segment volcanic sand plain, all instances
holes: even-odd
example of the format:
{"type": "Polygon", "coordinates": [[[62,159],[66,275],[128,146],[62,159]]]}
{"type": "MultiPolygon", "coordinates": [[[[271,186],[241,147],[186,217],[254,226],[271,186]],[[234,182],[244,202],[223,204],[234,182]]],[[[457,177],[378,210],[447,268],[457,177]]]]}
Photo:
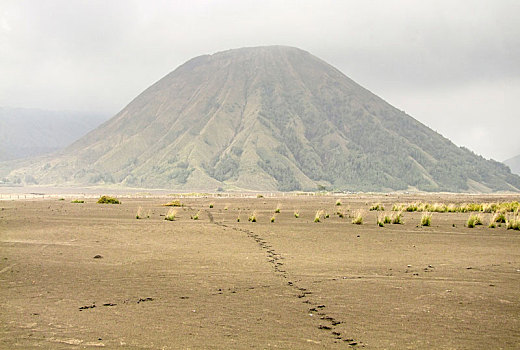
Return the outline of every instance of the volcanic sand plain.
{"type": "Polygon", "coordinates": [[[483,214],[484,225],[473,228],[464,227],[470,213],[433,213],[431,227],[419,226],[422,213],[403,213],[404,224],[376,225],[376,216],[382,212],[368,211],[373,203],[382,203],[388,215],[393,204],[417,201],[450,203],[507,201],[518,200],[518,196],[496,196],[432,195],[375,195],[254,197],[188,198],[123,198],[120,205],[97,204],[95,199],[87,198],[84,203],[71,203],[71,198],[0,201],[0,348],[41,348],[64,349],[103,347],[137,349],[229,349],[233,348],[334,349],[350,348],[399,349],[511,349],[520,347],[520,233],[503,227],[487,228],[490,214],[483,214]],[[180,199],[184,207],[178,207],[175,221],[164,220],[169,208],[161,205],[173,199],[180,199]],[[351,217],[356,210],[364,211],[364,224],[354,225],[351,217]],[[314,223],[315,214],[319,209],[331,216],[314,223]],[[247,221],[254,211],[257,222],[247,221]],[[143,219],[135,219],[140,206],[143,219]],[[199,212],[198,220],[190,219],[199,212]]]}

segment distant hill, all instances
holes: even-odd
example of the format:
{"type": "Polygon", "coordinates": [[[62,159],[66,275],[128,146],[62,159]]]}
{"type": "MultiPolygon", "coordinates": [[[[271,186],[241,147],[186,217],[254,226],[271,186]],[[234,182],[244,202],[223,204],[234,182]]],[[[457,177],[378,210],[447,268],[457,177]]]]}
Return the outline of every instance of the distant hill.
{"type": "Polygon", "coordinates": [[[96,127],[109,118],[104,115],[74,112],[38,110],[38,109],[14,108],[0,107],[0,161],[23,158],[40,155],[56,151],[69,145],[96,127]]]}
{"type": "Polygon", "coordinates": [[[291,191],[324,188],[359,191],[421,190],[426,191],[519,191],[520,177],[512,174],[505,165],[476,155],[467,149],[458,147],[450,141],[368,91],[322,60],[300,49],[280,46],[269,46],[231,50],[198,57],[190,60],[144,91],[114,117],[55,156],[22,165],[5,176],[7,181],[24,181],[48,184],[121,184],[126,186],[188,190],[242,189],[291,191]]]}
{"type": "Polygon", "coordinates": [[[508,165],[513,173],[520,175],[520,155],[515,156],[503,162],[507,165],[508,165]]]}

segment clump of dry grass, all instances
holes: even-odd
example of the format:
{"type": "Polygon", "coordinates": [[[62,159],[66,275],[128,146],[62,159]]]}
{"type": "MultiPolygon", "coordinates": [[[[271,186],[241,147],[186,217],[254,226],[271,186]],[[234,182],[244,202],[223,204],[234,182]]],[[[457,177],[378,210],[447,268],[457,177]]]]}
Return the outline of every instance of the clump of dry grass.
{"type": "Polygon", "coordinates": [[[508,219],[506,223],[506,227],[509,231],[509,229],[516,230],[520,230],[520,217],[517,212],[514,216],[508,219]]]}
{"type": "Polygon", "coordinates": [[[275,208],[275,213],[280,213],[281,209],[281,203],[278,203],[276,209],[275,208]]]}
{"type": "Polygon", "coordinates": [[[248,221],[251,222],[257,222],[256,213],[257,212],[253,212],[248,218],[248,221]]]}
{"type": "Polygon", "coordinates": [[[191,216],[192,221],[193,220],[197,220],[199,219],[200,211],[200,209],[195,215],[191,216]]]}
{"type": "Polygon", "coordinates": [[[298,210],[295,210],[294,212],[294,216],[295,218],[299,218],[300,215],[298,210]]]}
{"type": "Polygon", "coordinates": [[[121,203],[117,198],[104,195],[98,199],[97,203],[102,204],[121,204],[121,203]]]}
{"type": "Polygon", "coordinates": [[[421,218],[421,226],[431,226],[432,213],[424,212],[421,218]]]}
{"type": "Polygon", "coordinates": [[[136,214],[136,219],[141,219],[143,215],[142,214],[143,209],[140,205],[140,208],[139,206],[136,214]]]}
{"type": "Polygon", "coordinates": [[[336,202],[336,206],[341,206],[342,204],[342,203],[340,199],[339,198],[336,202]]]}
{"type": "Polygon", "coordinates": [[[172,209],[169,209],[165,217],[165,220],[170,221],[174,221],[176,217],[177,211],[175,209],[171,208],[172,209]]]}
{"type": "Polygon", "coordinates": [[[383,206],[379,203],[375,203],[377,204],[373,204],[370,208],[370,211],[383,211],[385,210],[383,206]]]}
{"type": "Polygon", "coordinates": [[[402,216],[402,212],[400,210],[398,213],[394,213],[392,216],[392,224],[403,224],[402,216]]]}
{"type": "Polygon", "coordinates": [[[384,227],[384,215],[378,215],[377,218],[376,222],[379,227],[384,227]]]}
{"type": "Polygon", "coordinates": [[[469,216],[469,217],[466,224],[468,228],[473,228],[478,225],[482,225],[482,219],[480,215],[478,214],[473,214],[469,216]]]}
{"type": "Polygon", "coordinates": [[[322,210],[317,210],[315,216],[314,221],[315,223],[319,223],[321,221],[321,217],[324,213],[324,211],[322,210]]]}
{"type": "Polygon", "coordinates": [[[354,216],[353,221],[352,219],[352,224],[356,224],[359,225],[363,224],[363,215],[362,211],[357,211],[354,216]]]}
{"type": "Polygon", "coordinates": [[[173,200],[169,202],[162,205],[165,206],[180,207],[182,206],[182,202],[181,204],[180,200],[173,200]]]}

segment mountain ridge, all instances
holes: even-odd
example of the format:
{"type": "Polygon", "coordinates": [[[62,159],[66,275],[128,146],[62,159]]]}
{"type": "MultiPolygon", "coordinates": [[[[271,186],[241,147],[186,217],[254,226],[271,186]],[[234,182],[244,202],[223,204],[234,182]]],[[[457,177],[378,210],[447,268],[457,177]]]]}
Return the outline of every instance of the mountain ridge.
{"type": "Polygon", "coordinates": [[[31,174],[37,183],[87,184],[118,183],[126,186],[208,190],[212,189],[293,190],[312,190],[321,187],[345,190],[382,191],[415,189],[426,191],[519,191],[520,177],[511,174],[508,168],[500,163],[486,160],[466,149],[457,147],[453,143],[359,85],[331,65],[303,50],[282,46],[270,46],[228,50],[191,59],[142,92],[115,116],[44,164],[36,164],[10,172],[9,177],[18,177],[24,172],[31,174]]]}

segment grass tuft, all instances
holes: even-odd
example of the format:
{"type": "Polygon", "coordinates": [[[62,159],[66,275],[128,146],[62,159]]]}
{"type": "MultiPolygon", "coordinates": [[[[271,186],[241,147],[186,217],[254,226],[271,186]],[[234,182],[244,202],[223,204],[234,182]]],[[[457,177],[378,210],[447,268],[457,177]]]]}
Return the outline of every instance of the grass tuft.
{"type": "Polygon", "coordinates": [[[392,215],[392,224],[403,224],[402,216],[402,212],[400,210],[399,212],[392,215]]]}
{"type": "Polygon", "coordinates": [[[338,199],[336,202],[336,206],[341,206],[342,204],[341,200],[338,199]]]}
{"type": "Polygon", "coordinates": [[[469,217],[466,224],[468,228],[473,228],[478,225],[482,225],[482,219],[480,215],[478,214],[473,214],[469,216],[469,217]]]}
{"type": "Polygon", "coordinates": [[[84,200],[79,200],[75,199],[77,200],[72,200],[71,203],[84,203],[84,200]]]}
{"type": "Polygon", "coordinates": [[[375,203],[377,204],[373,204],[370,208],[370,211],[383,211],[385,210],[383,206],[379,203],[375,203]]]}
{"type": "Polygon", "coordinates": [[[314,221],[315,223],[319,223],[321,220],[321,216],[323,215],[324,211],[322,210],[317,210],[315,216],[314,221]]]}
{"type": "Polygon", "coordinates": [[[169,221],[173,221],[175,220],[177,211],[175,209],[171,208],[172,209],[169,209],[165,217],[165,220],[169,221]]]}
{"type": "Polygon", "coordinates": [[[431,226],[432,213],[424,212],[421,218],[421,226],[431,226]]]}
{"type": "Polygon", "coordinates": [[[507,220],[506,225],[506,227],[509,231],[509,229],[516,230],[520,230],[520,215],[519,217],[517,212],[513,217],[507,220]]]}
{"type": "Polygon", "coordinates": [[[362,213],[361,211],[357,211],[352,221],[352,224],[362,225],[363,223],[363,218],[362,213]]]}
{"type": "Polygon", "coordinates": [[[257,212],[253,212],[248,218],[248,221],[251,222],[257,222],[256,213],[257,212]]]}
{"type": "Polygon", "coordinates": [[[102,204],[121,204],[121,202],[117,199],[116,198],[104,195],[105,196],[101,196],[98,200],[97,203],[102,204]]]}
{"type": "Polygon", "coordinates": [[[173,200],[165,204],[162,205],[165,206],[179,207],[183,206],[181,202],[179,201],[181,200],[173,200]]]}
{"type": "Polygon", "coordinates": [[[294,216],[295,218],[299,218],[300,214],[299,215],[299,211],[295,210],[294,212],[294,216]]]}

